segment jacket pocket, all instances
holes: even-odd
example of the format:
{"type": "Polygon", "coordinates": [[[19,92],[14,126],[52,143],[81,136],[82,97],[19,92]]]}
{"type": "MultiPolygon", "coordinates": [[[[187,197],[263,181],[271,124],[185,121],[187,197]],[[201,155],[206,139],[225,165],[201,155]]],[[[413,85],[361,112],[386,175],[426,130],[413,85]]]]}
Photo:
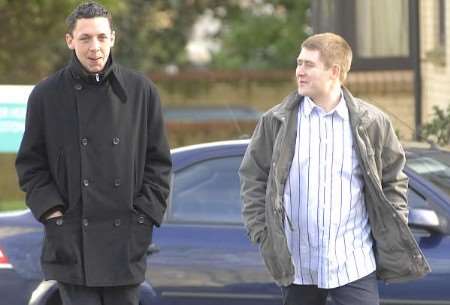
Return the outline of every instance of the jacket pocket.
{"type": "Polygon", "coordinates": [[[278,257],[273,247],[273,243],[270,242],[270,237],[266,228],[261,234],[259,246],[261,255],[269,272],[275,279],[279,278],[282,274],[282,270],[281,266],[278,261],[278,257]]]}
{"type": "Polygon", "coordinates": [[[147,250],[152,240],[153,223],[150,218],[141,213],[137,213],[139,214],[133,215],[131,227],[131,234],[129,250],[129,257],[131,262],[135,262],[143,260],[146,256],[147,250]]]}
{"type": "Polygon", "coordinates": [[[379,233],[379,237],[375,242],[375,255],[377,266],[377,275],[384,280],[400,279],[411,274],[413,270],[412,269],[411,253],[408,248],[405,247],[401,235],[400,231],[396,230],[395,231],[391,225],[390,229],[384,228],[384,233],[379,233]]]}
{"type": "Polygon", "coordinates": [[[71,229],[69,224],[65,224],[64,217],[49,218],[45,223],[45,233],[43,249],[41,258],[43,263],[51,264],[72,265],[78,263],[77,255],[78,251],[77,234],[71,229]]]}

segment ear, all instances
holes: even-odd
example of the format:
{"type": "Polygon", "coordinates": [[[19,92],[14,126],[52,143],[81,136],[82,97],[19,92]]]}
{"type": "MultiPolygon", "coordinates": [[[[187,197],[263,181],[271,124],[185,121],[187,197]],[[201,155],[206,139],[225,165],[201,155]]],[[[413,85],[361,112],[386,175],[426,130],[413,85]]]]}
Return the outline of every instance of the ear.
{"type": "Polygon", "coordinates": [[[73,44],[73,39],[74,39],[72,35],[68,33],[66,33],[65,37],[67,45],[69,49],[73,50],[76,47],[73,44]]]}
{"type": "Polygon", "coordinates": [[[341,67],[339,65],[335,64],[333,64],[331,68],[331,74],[333,79],[339,79],[341,70],[341,67]]]}
{"type": "Polygon", "coordinates": [[[112,31],[111,36],[111,47],[113,47],[115,42],[115,31],[112,31]]]}

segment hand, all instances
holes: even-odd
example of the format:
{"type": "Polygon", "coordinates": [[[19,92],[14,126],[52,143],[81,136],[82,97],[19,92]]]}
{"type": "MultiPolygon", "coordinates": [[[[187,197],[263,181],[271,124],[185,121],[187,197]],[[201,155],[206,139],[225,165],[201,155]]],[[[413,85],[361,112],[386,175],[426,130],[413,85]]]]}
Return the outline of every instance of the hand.
{"type": "Polygon", "coordinates": [[[57,210],[58,211],[55,211],[46,217],[46,220],[50,220],[50,219],[58,217],[62,217],[63,215],[61,211],[57,210]]]}

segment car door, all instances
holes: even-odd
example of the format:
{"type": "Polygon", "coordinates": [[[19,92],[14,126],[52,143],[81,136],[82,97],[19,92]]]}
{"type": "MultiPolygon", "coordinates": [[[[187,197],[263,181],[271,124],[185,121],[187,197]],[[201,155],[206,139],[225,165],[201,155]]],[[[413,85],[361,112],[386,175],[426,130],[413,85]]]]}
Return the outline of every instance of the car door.
{"type": "MultiPolygon", "coordinates": [[[[450,305],[450,239],[450,235],[421,228],[411,228],[415,238],[431,266],[432,272],[425,277],[421,279],[403,283],[386,285],[380,282],[380,286],[381,304],[386,305],[442,305],[446,304],[450,305]]],[[[450,221],[449,215],[444,211],[439,211],[431,196],[425,191],[415,179],[410,179],[410,187],[408,193],[408,199],[410,211],[414,209],[422,209],[434,211],[438,213],[441,221],[447,222],[450,221]]]]}
{"type": "Polygon", "coordinates": [[[250,243],[242,222],[239,189],[238,169],[242,159],[242,154],[233,156],[213,157],[193,163],[174,173],[171,198],[164,225],[154,233],[154,252],[149,259],[148,278],[163,304],[228,305],[239,304],[280,304],[280,290],[272,281],[264,266],[257,247],[250,243]]]}

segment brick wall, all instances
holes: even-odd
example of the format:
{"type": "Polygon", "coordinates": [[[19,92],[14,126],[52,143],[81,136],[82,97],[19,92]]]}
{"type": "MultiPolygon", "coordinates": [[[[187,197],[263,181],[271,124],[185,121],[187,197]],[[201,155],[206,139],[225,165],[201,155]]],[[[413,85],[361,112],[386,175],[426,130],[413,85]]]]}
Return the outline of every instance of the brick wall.
{"type": "Polygon", "coordinates": [[[441,57],[435,52],[439,46],[438,36],[439,32],[438,0],[422,0],[420,3],[420,20],[421,42],[422,82],[422,121],[426,122],[430,120],[433,106],[435,105],[445,110],[450,103],[450,48],[448,48],[450,41],[450,2],[446,1],[446,18],[445,22],[446,40],[447,45],[444,52],[443,57],[441,57]]]}
{"type": "MultiPolygon", "coordinates": [[[[226,72],[197,71],[190,73],[189,72],[171,76],[159,74],[150,76],[159,87],[163,103],[167,106],[216,106],[239,105],[249,106],[261,111],[265,111],[281,101],[284,96],[297,88],[294,79],[294,71],[237,72],[232,73],[226,72]]],[[[377,71],[375,72],[350,72],[348,80],[346,84],[354,95],[365,99],[383,109],[392,119],[395,127],[403,139],[411,139],[414,133],[414,112],[413,75],[411,71],[377,71]]]]}

